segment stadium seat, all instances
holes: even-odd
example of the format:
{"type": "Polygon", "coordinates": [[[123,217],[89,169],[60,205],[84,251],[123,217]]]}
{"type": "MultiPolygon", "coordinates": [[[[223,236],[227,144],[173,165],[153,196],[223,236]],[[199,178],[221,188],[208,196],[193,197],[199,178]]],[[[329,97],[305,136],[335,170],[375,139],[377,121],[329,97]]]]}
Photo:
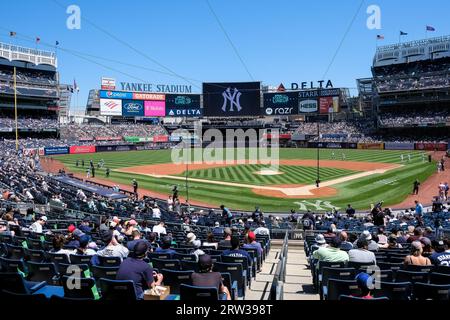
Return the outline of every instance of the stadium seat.
{"type": "Polygon", "coordinates": [[[368,267],[372,266],[377,267],[372,263],[365,263],[349,261],[347,264],[347,267],[352,268],[354,268],[356,271],[357,272],[361,270],[362,271],[368,267]]]}
{"type": "Polygon", "coordinates": [[[25,253],[26,259],[27,261],[40,262],[44,262],[45,260],[45,252],[42,250],[25,249],[25,253]]]}
{"type": "Polygon", "coordinates": [[[419,272],[431,272],[434,268],[435,267],[431,265],[427,266],[410,265],[406,265],[404,268],[404,270],[408,271],[419,272]]]}
{"type": "Polygon", "coordinates": [[[441,300],[448,301],[450,298],[450,284],[443,285],[423,283],[417,281],[414,285],[414,298],[417,300],[441,300]]]}
{"type": "Polygon", "coordinates": [[[327,300],[339,300],[340,295],[358,295],[359,293],[359,289],[355,280],[345,280],[333,279],[329,279],[328,281],[327,300]]]}
{"type": "Polygon", "coordinates": [[[39,282],[44,281],[50,285],[56,285],[58,280],[58,273],[54,264],[52,263],[40,263],[29,261],[26,263],[28,271],[27,279],[30,281],[39,282]]]}
{"type": "Polygon", "coordinates": [[[0,272],[0,288],[5,289],[11,292],[21,294],[31,294],[35,292],[48,284],[44,281],[38,282],[33,282],[25,280],[19,273],[15,272],[0,272]]]}
{"type": "MultiPolygon", "coordinates": [[[[76,276],[77,275],[73,272],[78,272],[78,270],[80,271],[79,276],[82,278],[86,278],[86,277],[85,271],[86,272],[90,273],[88,264],[78,264],[80,265],[72,264],[67,264],[61,263],[57,265],[57,270],[60,276],[61,277],[65,275],[69,275],[68,276],[72,275],[76,276]],[[68,269],[73,271],[68,273],[68,269]],[[74,269],[77,267],[79,269],[74,269]]],[[[90,275],[87,276],[88,277],[90,277],[90,275]]]]}
{"type": "Polygon", "coordinates": [[[433,284],[450,284],[450,274],[444,274],[435,272],[431,272],[433,273],[430,273],[430,283],[433,284]]]}
{"type": "Polygon", "coordinates": [[[70,257],[70,260],[71,264],[86,264],[90,266],[91,264],[92,256],[84,255],[80,255],[72,254],[68,257],[70,257]]]}
{"type": "Polygon", "coordinates": [[[231,280],[232,282],[236,281],[238,286],[238,297],[243,297],[245,298],[246,289],[246,285],[247,281],[245,276],[243,273],[242,263],[230,263],[216,262],[213,267],[213,271],[216,271],[222,273],[229,273],[231,276],[231,280]]]}
{"type": "Polygon", "coordinates": [[[104,267],[116,267],[120,266],[121,262],[122,261],[120,257],[109,257],[97,256],[99,261],[100,265],[104,267]]]}
{"type": "Polygon", "coordinates": [[[119,267],[108,267],[96,266],[92,265],[90,268],[93,277],[97,280],[101,278],[109,279],[113,280],[116,279],[117,274],[119,269],[119,267]]]}
{"type": "Polygon", "coordinates": [[[21,246],[17,246],[10,244],[6,244],[7,249],[8,253],[8,258],[10,259],[17,260],[24,259],[25,257],[25,249],[21,246]]]}
{"type": "Polygon", "coordinates": [[[196,262],[197,260],[196,256],[195,255],[187,254],[183,254],[177,253],[173,255],[173,259],[176,259],[182,261],[191,261],[196,262]]]}
{"type": "Polygon", "coordinates": [[[63,253],[54,253],[50,252],[49,251],[48,256],[51,262],[55,263],[57,266],[59,263],[70,264],[70,261],[68,255],[63,253]]]}
{"type": "Polygon", "coordinates": [[[189,261],[180,261],[181,269],[183,271],[188,271],[190,270],[194,272],[198,272],[199,270],[199,266],[197,262],[189,261]]]}
{"type": "Polygon", "coordinates": [[[220,262],[222,262],[222,255],[210,255],[211,258],[213,263],[220,262]]]}
{"type": "Polygon", "coordinates": [[[331,278],[335,279],[346,280],[352,280],[354,279],[356,274],[356,270],[353,268],[337,268],[323,267],[322,270],[322,279],[320,285],[320,296],[322,301],[327,295],[328,280],[331,278]]]}
{"type": "Polygon", "coordinates": [[[219,300],[219,296],[217,288],[200,287],[192,286],[184,284],[181,284],[180,289],[180,300],[185,301],[215,301],[219,300]]]}
{"type": "Polygon", "coordinates": [[[398,282],[409,282],[413,283],[418,282],[428,283],[428,273],[426,272],[418,272],[410,271],[400,270],[396,272],[395,281],[398,282]]]}
{"type": "Polygon", "coordinates": [[[409,282],[387,282],[381,281],[383,282],[377,282],[374,289],[372,293],[375,297],[387,297],[391,300],[410,300],[411,295],[412,291],[412,284],[409,282]]]}
{"type": "Polygon", "coordinates": [[[61,277],[61,282],[64,289],[64,297],[68,298],[87,299],[98,299],[99,295],[96,287],[96,283],[94,279],[90,278],[73,278],[65,275],[61,277]]]}
{"type": "Polygon", "coordinates": [[[377,262],[377,266],[382,270],[391,270],[395,271],[398,270],[403,269],[404,265],[403,263],[399,263],[383,262],[377,262]]]}
{"type": "Polygon", "coordinates": [[[152,258],[152,264],[153,268],[155,268],[159,270],[165,269],[176,270],[180,270],[180,262],[179,260],[169,259],[158,259],[154,258],[153,260],[152,258]]]}
{"type": "Polygon", "coordinates": [[[180,285],[182,284],[186,284],[191,285],[192,283],[191,279],[192,271],[178,271],[166,269],[162,269],[161,272],[163,275],[163,281],[164,285],[169,286],[170,286],[170,293],[173,294],[180,294],[180,285]]]}
{"type": "Polygon", "coordinates": [[[438,273],[450,275],[450,266],[445,266],[441,265],[439,266],[435,266],[435,269],[434,267],[433,272],[437,272],[438,273]]]}
{"type": "Polygon", "coordinates": [[[153,252],[148,254],[148,258],[152,261],[152,259],[172,259],[172,255],[167,253],[159,253],[153,252]]]}
{"type": "Polygon", "coordinates": [[[245,257],[238,257],[226,256],[222,255],[222,262],[225,263],[239,263],[242,265],[243,275],[247,280],[247,284],[250,288],[251,284],[252,277],[251,273],[252,267],[249,263],[247,258],[245,257]]]}
{"type": "Polygon", "coordinates": [[[40,239],[35,239],[29,238],[28,237],[27,242],[28,249],[35,250],[43,250],[44,248],[42,242],[41,243],[40,239]]]}
{"type": "Polygon", "coordinates": [[[136,293],[134,288],[133,281],[129,280],[114,280],[102,278],[98,280],[101,291],[101,300],[111,300],[123,302],[130,301],[136,301],[137,299],[136,293]]]}
{"type": "Polygon", "coordinates": [[[10,301],[15,301],[19,303],[27,305],[31,304],[44,303],[48,301],[47,297],[43,294],[29,294],[12,292],[8,290],[1,290],[0,292],[0,296],[3,300],[10,301]]]}
{"type": "Polygon", "coordinates": [[[25,272],[26,270],[23,260],[8,259],[3,257],[0,257],[0,264],[2,268],[2,272],[17,272],[19,269],[21,272],[25,272]]]}

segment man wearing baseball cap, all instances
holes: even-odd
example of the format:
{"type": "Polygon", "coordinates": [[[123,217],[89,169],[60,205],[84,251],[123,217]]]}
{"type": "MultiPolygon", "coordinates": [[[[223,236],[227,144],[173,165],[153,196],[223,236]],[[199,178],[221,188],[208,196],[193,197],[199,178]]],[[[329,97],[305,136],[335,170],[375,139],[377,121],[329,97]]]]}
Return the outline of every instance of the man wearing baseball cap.
{"type": "Polygon", "coordinates": [[[199,268],[199,272],[194,273],[191,275],[192,285],[199,287],[210,287],[217,288],[219,293],[226,294],[227,300],[231,300],[231,296],[228,288],[223,285],[221,273],[217,272],[212,272],[213,266],[213,262],[211,256],[206,254],[199,256],[198,262],[199,268]]]}
{"type": "Polygon", "coordinates": [[[129,257],[122,262],[119,268],[116,278],[118,280],[132,280],[133,282],[137,298],[142,299],[144,294],[144,290],[157,286],[160,286],[163,280],[163,274],[157,274],[150,265],[143,260],[146,256],[149,249],[147,242],[143,241],[138,241],[133,248],[134,255],[129,257]]]}
{"type": "Polygon", "coordinates": [[[260,243],[256,241],[256,236],[253,231],[249,231],[246,236],[246,241],[247,243],[243,245],[244,250],[246,248],[255,249],[257,250],[258,258],[260,258],[263,252],[263,251],[262,247],[260,243]]]}
{"type": "Polygon", "coordinates": [[[34,233],[42,233],[43,227],[46,223],[48,219],[47,218],[46,216],[41,216],[38,220],[31,225],[30,228],[34,233]]]}

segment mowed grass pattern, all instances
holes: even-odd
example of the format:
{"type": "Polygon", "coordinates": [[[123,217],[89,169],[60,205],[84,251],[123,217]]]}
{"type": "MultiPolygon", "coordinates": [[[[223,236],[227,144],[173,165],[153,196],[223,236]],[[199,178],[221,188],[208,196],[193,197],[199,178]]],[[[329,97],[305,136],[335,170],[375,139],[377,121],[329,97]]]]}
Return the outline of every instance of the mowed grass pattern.
{"type": "MultiPolygon", "coordinates": [[[[407,160],[407,155],[411,154],[411,162],[403,161],[404,167],[380,174],[354,180],[334,186],[339,191],[336,196],[318,199],[307,199],[306,207],[312,210],[318,209],[311,204],[319,200],[326,201],[334,206],[344,208],[348,203],[352,203],[355,208],[367,210],[371,204],[383,200],[387,206],[396,204],[404,200],[411,191],[413,182],[416,178],[423,182],[436,170],[436,163],[422,162],[422,152],[416,151],[360,150],[323,150],[319,151],[321,159],[330,160],[333,151],[337,160],[341,159],[344,152],[347,160],[352,161],[395,163],[400,164],[400,154],[407,160]]],[[[253,210],[256,205],[268,212],[286,212],[293,208],[297,209],[301,208],[297,202],[304,203],[304,200],[272,198],[257,195],[247,188],[208,184],[196,182],[189,182],[189,198],[208,203],[215,207],[223,203],[233,209],[253,210]]],[[[153,151],[110,152],[91,154],[55,156],[55,158],[61,161],[73,172],[84,173],[91,159],[96,163],[102,159],[105,161],[106,166],[113,170],[128,167],[162,163],[171,163],[171,150],[157,150],[153,151]],[[85,168],[75,167],[75,161],[85,159],[85,168]]],[[[112,171],[109,180],[122,185],[130,185],[133,178],[137,179],[141,188],[169,195],[174,185],[178,185],[181,196],[185,196],[185,182],[168,179],[159,179],[146,176],[112,171]]],[[[315,149],[279,149],[280,159],[316,159],[317,154],[315,149]]],[[[223,180],[226,172],[232,179],[246,179],[242,172],[240,177],[229,168],[222,171],[223,180]]],[[[211,172],[211,177],[216,180],[221,180],[221,171],[211,172]]],[[[105,178],[103,170],[96,170],[96,176],[105,178]]],[[[315,182],[315,177],[307,185],[315,182]]],[[[326,168],[321,168],[321,172],[325,172],[326,168]]],[[[284,179],[281,184],[288,184],[284,179]]],[[[266,178],[270,181],[274,176],[266,178]]]]}
{"type": "MultiPolygon", "coordinates": [[[[316,179],[318,170],[314,167],[307,167],[282,165],[277,169],[283,174],[275,175],[262,175],[258,174],[259,171],[271,168],[264,165],[237,165],[228,167],[219,167],[201,170],[197,170],[189,171],[188,176],[190,178],[240,183],[259,185],[275,185],[298,184],[312,184],[316,179]]],[[[350,175],[356,173],[355,171],[333,168],[320,168],[320,175],[321,181],[327,181],[350,175]]],[[[182,173],[180,176],[184,176],[182,173]]]]}

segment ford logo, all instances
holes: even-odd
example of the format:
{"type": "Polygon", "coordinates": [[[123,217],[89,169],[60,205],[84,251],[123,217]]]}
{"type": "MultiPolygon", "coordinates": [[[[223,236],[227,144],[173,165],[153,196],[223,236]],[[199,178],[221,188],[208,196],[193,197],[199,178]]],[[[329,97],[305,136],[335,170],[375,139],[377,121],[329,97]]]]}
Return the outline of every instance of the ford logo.
{"type": "Polygon", "coordinates": [[[139,104],[135,103],[128,103],[130,104],[126,104],[125,107],[128,112],[137,112],[141,110],[142,108],[143,107],[139,104]]]}

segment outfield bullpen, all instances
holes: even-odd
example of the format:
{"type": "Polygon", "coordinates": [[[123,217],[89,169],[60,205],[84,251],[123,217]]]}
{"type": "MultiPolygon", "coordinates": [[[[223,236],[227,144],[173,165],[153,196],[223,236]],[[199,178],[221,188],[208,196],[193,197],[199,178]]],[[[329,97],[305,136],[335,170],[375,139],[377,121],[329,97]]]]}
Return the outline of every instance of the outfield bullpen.
{"type": "MultiPolygon", "coordinates": [[[[272,168],[261,164],[217,163],[211,164],[196,162],[188,165],[189,199],[216,206],[223,203],[234,209],[253,210],[256,205],[267,211],[284,211],[294,209],[328,210],[332,207],[344,208],[350,202],[356,209],[368,209],[370,205],[384,199],[385,205],[393,205],[402,202],[411,191],[413,181],[417,178],[423,182],[435,171],[435,163],[423,162],[422,152],[412,151],[364,150],[320,150],[320,188],[315,188],[316,172],[316,149],[279,149],[280,162],[278,167],[272,168]],[[412,156],[409,162],[407,154],[412,156]],[[401,163],[401,154],[405,160],[401,163]]],[[[169,195],[174,185],[178,185],[180,196],[185,196],[185,186],[186,164],[178,165],[171,163],[171,150],[157,150],[151,151],[113,152],[78,155],[59,156],[55,158],[63,162],[69,171],[85,175],[86,168],[75,167],[76,160],[84,159],[86,167],[91,159],[96,163],[102,159],[111,170],[110,181],[123,185],[129,185],[134,177],[139,181],[140,188],[156,192],[164,196],[169,195]]],[[[104,173],[102,169],[96,171],[96,177],[105,178],[104,173]]]]}

